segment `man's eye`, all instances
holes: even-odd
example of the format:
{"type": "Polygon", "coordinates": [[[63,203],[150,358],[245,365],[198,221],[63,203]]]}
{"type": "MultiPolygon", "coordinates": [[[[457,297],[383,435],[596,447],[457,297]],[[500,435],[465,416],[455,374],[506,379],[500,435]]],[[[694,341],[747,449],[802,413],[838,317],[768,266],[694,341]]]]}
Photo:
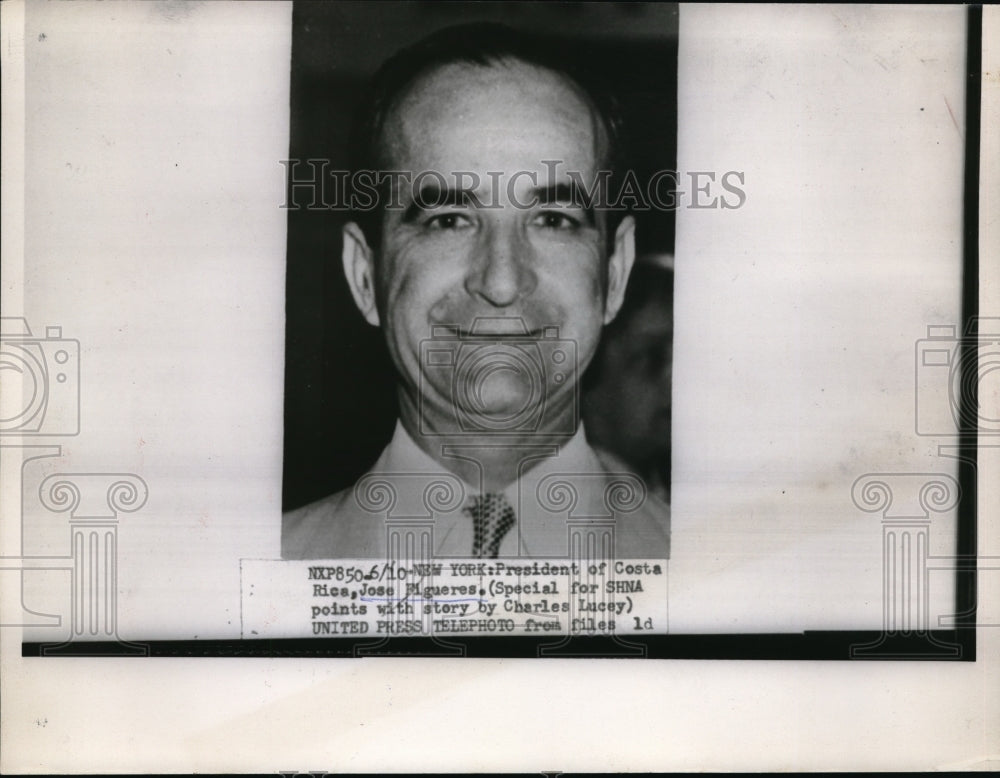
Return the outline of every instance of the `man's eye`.
{"type": "Polygon", "coordinates": [[[429,218],[425,223],[425,227],[430,230],[452,230],[465,228],[471,224],[468,217],[460,213],[449,212],[435,215],[429,218]]]}
{"type": "Polygon", "coordinates": [[[537,215],[534,220],[536,225],[547,229],[564,230],[571,230],[576,228],[580,225],[580,221],[572,216],[563,212],[555,211],[545,211],[537,215]]]}

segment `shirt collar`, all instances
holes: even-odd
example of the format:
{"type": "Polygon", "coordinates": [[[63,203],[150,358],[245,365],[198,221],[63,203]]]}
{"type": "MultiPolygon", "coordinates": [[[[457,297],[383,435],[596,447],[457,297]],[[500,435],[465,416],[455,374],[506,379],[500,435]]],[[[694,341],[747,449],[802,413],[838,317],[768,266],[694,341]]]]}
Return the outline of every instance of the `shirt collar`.
{"type": "MultiPolygon", "coordinates": [[[[518,518],[517,529],[503,537],[500,556],[531,556],[541,554],[562,558],[567,552],[567,516],[608,518],[607,491],[607,471],[587,441],[582,423],[572,438],[560,448],[552,444],[549,455],[528,463],[521,476],[502,490],[518,518]]],[[[435,553],[440,556],[465,556],[471,551],[473,534],[471,520],[460,508],[473,496],[481,494],[481,485],[467,483],[419,447],[398,420],[393,437],[371,472],[399,476],[397,511],[404,514],[411,510],[419,516],[429,475],[446,475],[456,488],[460,483],[465,493],[461,502],[449,503],[451,509],[435,511],[435,553]]]]}
{"type": "MultiPolygon", "coordinates": [[[[533,487],[545,476],[555,471],[588,473],[601,470],[600,461],[587,442],[584,426],[581,422],[572,438],[561,447],[551,445],[551,454],[545,456],[540,450],[540,460],[533,460],[519,478],[507,485],[502,491],[514,503],[519,487],[522,491],[526,485],[533,487]]],[[[447,466],[436,460],[415,442],[401,422],[397,420],[393,436],[373,470],[384,473],[451,473],[447,466]]],[[[459,478],[468,495],[476,495],[482,493],[481,484],[471,484],[459,478]]]]}

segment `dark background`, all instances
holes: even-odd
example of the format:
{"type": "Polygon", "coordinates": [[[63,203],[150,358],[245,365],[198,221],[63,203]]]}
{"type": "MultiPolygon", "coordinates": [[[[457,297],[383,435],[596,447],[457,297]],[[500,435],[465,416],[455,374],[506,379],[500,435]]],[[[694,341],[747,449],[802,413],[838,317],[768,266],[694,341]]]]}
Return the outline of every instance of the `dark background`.
{"type": "MultiPolygon", "coordinates": [[[[348,169],[347,142],[353,117],[369,78],[388,56],[437,29],[470,21],[491,20],[545,34],[569,56],[604,63],[622,106],[626,124],[626,143],[640,180],[659,169],[674,170],[676,162],[677,5],[656,3],[454,2],[296,2],[293,10],[290,160],[329,159],[329,170],[348,169]]],[[[340,228],[348,215],[340,211],[305,208],[310,198],[300,189],[292,193],[288,215],[283,507],[286,511],[348,486],[373,463],[390,438],[396,418],[394,373],[379,331],[369,326],[357,312],[342,274],[340,228]]],[[[673,253],[674,213],[650,211],[636,213],[638,253],[673,253]]],[[[308,178],[312,171],[300,164],[297,178],[308,178]]]]}

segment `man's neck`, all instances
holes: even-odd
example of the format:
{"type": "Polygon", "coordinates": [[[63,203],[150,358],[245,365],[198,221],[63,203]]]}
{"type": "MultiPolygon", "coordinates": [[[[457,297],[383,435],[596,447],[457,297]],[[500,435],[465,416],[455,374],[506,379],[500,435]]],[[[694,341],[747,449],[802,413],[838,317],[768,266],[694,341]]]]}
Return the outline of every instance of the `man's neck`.
{"type": "MultiPolygon", "coordinates": [[[[401,423],[413,441],[432,458],[467,483],[484,491],[501,491],[545,459],[556,455],[563,446],[572,439],[574,434],[560,433],[546,434],[545,430],[530,430],[519,434],[480,432],[449,432],[442,434],[427,433],[427,424],[422,425],[414,413],[401,412],[401,423]]],[[[407,406],[401,403],[401,410],[407,406]]]]}

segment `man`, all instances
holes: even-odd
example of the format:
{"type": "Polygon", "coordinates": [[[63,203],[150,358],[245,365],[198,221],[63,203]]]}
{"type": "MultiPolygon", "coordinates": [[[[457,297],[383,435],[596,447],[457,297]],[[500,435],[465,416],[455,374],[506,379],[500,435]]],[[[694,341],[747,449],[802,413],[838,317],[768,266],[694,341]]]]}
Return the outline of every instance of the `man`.
{"type": "Polygon", "coordinates": [[[552,60],[550,53],[526,36],[496,25],[469,25],[440,32],[391,59],[377,75],[360,131],[362,166],[379,172],[377,194],[375,204],[343,228],[343,267],[356,304],[368,322],[381,328],[398,375],[399,420],[392,440],[372,469],[352,488],[286,514],[281,538],[284,558],[382,557],[392,550],[400,523],[425,521],[430,554],[459,557],[566,557],[583,536],[580,528],[601,527],[602,553],[629,558],[666,558],[668,550],[667,510],[633,474],[611,471],[588,444],[579,420],[579,378],[596,350],[602,330],[620,308],[634,257],[634,219],[607,204],[608,176],[617,161],[617,125],[599,97],[552,60]]]}

